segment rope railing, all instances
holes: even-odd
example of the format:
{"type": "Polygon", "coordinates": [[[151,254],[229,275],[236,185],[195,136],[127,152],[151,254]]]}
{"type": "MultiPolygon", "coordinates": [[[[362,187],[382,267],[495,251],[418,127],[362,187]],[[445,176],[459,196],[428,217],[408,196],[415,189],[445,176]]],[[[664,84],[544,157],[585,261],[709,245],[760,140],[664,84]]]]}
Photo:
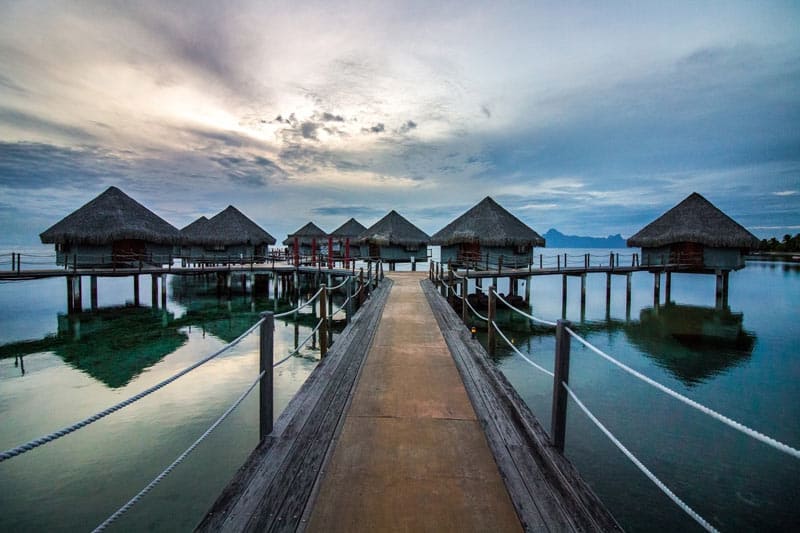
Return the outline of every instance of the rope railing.
{"type": "Polygon", "coordinates": [[[298,312],[302,309],[312,304],[319,296],[324,289],[321,287],[311,298],[301,305],[291,310],[280,313],[274,315],[275,318],[279,318],[293,314],[298,312]]]}
{"type": "Polygon", "coordinates": [[[168,466],[145,487],[92,531],[97,532],[103,532],[108,526],[112,524],[135,505],[164,479],[194,451],[245,399],[249,394],[259,383],[266,372],[262,371],[257,378],[214,423],[196,440],[168,466]]]}
{"type": "Polygon", "coordinates": [[[667,496],[680,508],[706,530],[712,532],[719,531],[678,497],[612,434],[581,401],[566,383],[562,382],[560,383],[576,404],[587,416],[612,442],[619,450],[667,496]]]}
{"type": "Polygon", "coordinates": [[[345,277],[345,279],[338,285],[331,287],[327,288],[328,291],[332,291],[337,290],[342,287],[347,283],[350,281],[350,277],[345,277]]]}
{"type": "Polygon", "coordinates": [[[527,362],[535,368],[546,374],[551,377],[554,377],[554,373],[550,371],[539,365],[531,360],[520,351],[508,338],[502,331],[496,323],[495,321],[492,321],[492,325],[497,332],[500,336],[516,354],[523,358],[527,362]]]}
{"type": "Polygon", "coordinates": [[[773,438],[750,428],[671,389],[635,370],[607,354],[593,345],[569,328],[565,329],[572,337],[591,351],[607,360],[621,369],[689,406],[753,438],[789,455],[800,459],[800,451],[773,438]]]}
{"type": "Polygon", "coordinates": [[[129,398],[78,422],[54,432],[32,440],[24,444],[0,453],[0,462],[17,456],[32,450],[40,446],[56,440],[93,423],[119,410],[132,404],[153,393],[208,362],[240,343],[247,336],[260,326],[264,319],[262,318],[235,339],[218,350],[170,377],[147,389],[129,398]]]}
{"type": "Polygon", "coordinates": [[[557,326],[557,322],[548,321],[534,316],[534,315],[526,313],[516,307],[512,305],[502,296],[498,293],[495,292],[495,296],[502,302],[511,310],[525,317],[534,322],[553,327],[557,326]]]}
{"type": "Polygon", "coordinates": [[[468,298],[465,297],[463,301],[466,302],[466,303],[468,307],[477,317],[486,322],[488,322],[488,317],[486,317],[480,314],[469,302],[468,298]]]}

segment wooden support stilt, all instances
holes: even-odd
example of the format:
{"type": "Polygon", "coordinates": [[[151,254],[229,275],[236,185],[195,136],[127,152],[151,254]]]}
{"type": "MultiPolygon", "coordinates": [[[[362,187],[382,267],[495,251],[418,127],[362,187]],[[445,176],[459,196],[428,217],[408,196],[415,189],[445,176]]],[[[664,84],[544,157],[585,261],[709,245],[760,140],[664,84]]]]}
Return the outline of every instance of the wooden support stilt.
{"type": "Polygon", "coordinates": [[[140,298],[139,294],[140,290],[139,281],[139,275],[134,273],[133,278],[134,305],[139,307],[140,303],[140,298]]]}
{"type": "Polygon", "coordinates": [[[588,274],[584,273],[580,275],[581,281],[581,307],[585,309],[586,301],[586,281],[587,275],[588,274]]]}
{"type": "Polygon", "coordinates": [[[496,309],[496,301],[495,286],[490,286],[488,291],[489,293],[488,297],[487,328],[488,338],[487,336],[488,353],[490,356],[494,356],[496,351],[496,332],[493,326],[493,322],[495,321],[496,309]]]}
{"type": "Polygon", "coordinates": [[[154,308],[158,308],[158,274],[151,274],[151,306],[154,308]]]}
{"type": "Polygon", "coordinates": [[[91,310],[93,311],[97,310],[98,306],[98,293],[97,276],[90,276],[90,300],[91,310]]]}
{"type": "Polygon", "coordinates": [[[66,277],[67,297],[67,311],[70,315],[74,310],[74,298],[73,279],[70,275],[66,277]]]}
{"type": "Polygon", "coordinates": [[[320,357],[323,358],[327,355],[328,341],[328,323],[327,300],[327,290],[325,285],[323,283],[321,290],[319,299],[321,326],[319,331],[320,335],[319,339],[320,345],[320,357]]]}
{"type": "Polygon", "coordinates": [[[566,329],[571,326],[570,322],[563,320],[557,320],[556,337],[552,410],[551,421],[551,438],[553,446],[562,453],[564,449],[566,427],[568,394],[562,383],[569,383],[570,344],[571,338],[566,329]]]}
{"type": "Polygon", "coordinates": [[[161,276],[161,303],[162,309],[166,310],[167,298],[167,275],[162,273],[161,276]]]}
{"type": "Polygon", "coordinates": [[[660,303],[660,290],[661,272],[654,272],[654,306],[658,306],[660,303]]]}
{"type": "Polygon", "coordinates": [[[525,298],[524,298],[526,305],[531,305],[531,286],[533,277],[531,276],[532,277],[525,278],[525,298]]]}
{"type": "Polygon", "coordinates": [[[669,303],[671,300],[671,272],[666,270],[665,277],[665,303],[669,303]]]}
{"type": "Polygon", "coordinates": [[[568,283],[566,274],[562,274],[562,315],[566,315],[567,297],[567,287],[568,283]]]}
{"type": "Polygon", "coordinates": [[[612,277],[611,273],[607,273],[606,278],[606,306],[610,308],[611,292],[611,277],[612,277]]]}
{"type": "Polygon", "coordinates": [[[267,436],[272,432],[273,426],[273,350],[274,318],[272,312],[266,312],[262,314],[263,321],[260,327],[260,371],[263,375],[259,383],[259,395],[260,441],[264,441],[267,436]]]}
{"type": "Polygon", "coordinates": [[[461,281],[461,286],[462,308],[461,312],[463,324],[467,324],[468,320],[468,308],[467,304],[468,286],[468,278],[465,276],[461,281]]]}

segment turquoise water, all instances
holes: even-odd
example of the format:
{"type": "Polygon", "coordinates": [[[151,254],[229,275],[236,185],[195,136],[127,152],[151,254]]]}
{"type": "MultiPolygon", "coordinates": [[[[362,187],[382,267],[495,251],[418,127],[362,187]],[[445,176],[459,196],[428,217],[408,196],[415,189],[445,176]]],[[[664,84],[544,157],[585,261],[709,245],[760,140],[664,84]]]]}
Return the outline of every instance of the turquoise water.
{"type": "MultiPolygon", "coordinates": [[[[574,322],[576,330],[600,349],[655,380],[746,425],[800,449],[800,373],[798,309],[800,298],[800,265],[749,261],[745,269],[730,275],[729,309],[716,310],[714,276],[673,275],[670,305],[664,302],[665,283],[662,276],[660,306],[654,307],[652,274],[635,273],[629,315],[625,305],[625,277],[613,277],[610,306],[606,304],[605,274],[588,275],[586,308],[580,309],[580,278],[569,278],[566,318],[574,322]]],[[[800,523],[800,461],[732,429],[634,378],[573,341],[569,383],[581,400],[637,457],[698,513],[722,531],[791,531],[800,523]]],[[[700,530],[699,526],[656,488],[592,423],[570,399],[568,410],[566,454],[623,526],[630,531],[669,531],[700,530]]],[[[496,362],[546,428],[550,427],[552,379],[527,364],[499,340],[496,362]]],[[[554,348],[552,329],[532,327],[523,319],[501,311],[502,329],[536,362],[552,371],[554,348]]],[[[534,315],[552,320],[562,317],[561,276],[534,277],[531,287],[534,315]]]]}
{"type": "MultiPolygon", "coordinates": [[[[215,281],[168,276],[167,309],[150,308],[150,277],[142,276],[139,300],[149,306],[133,306],[132,278],[99,278],[99,310],[66,315],[66,284],[63,278],[0,284],[0,446],[4,450],[68,425],[146,389],[225,345],[257,320],[259,311],[289,309],[294,304],[280,295],[276,302],[262,294],[255,301],[235,286],[232,296],[217,294],[215,281]]],[[[230,351],[140,401],[66,437],[0,464],[0,531],[41,530],[87,530],[95,527],[155,477],[209,427],[258,376],[258,334],[252,334],[230,351]]],[[[174,472],[112,527],[121,530],[186,530],[196,525],[258,441],[258,393],[256,389],[232,415],[174,472]]],[[[319,358],[316,335],[301,353],[275,369],[275,416],[279,414],[315,367],[319,358]]],[[[276,319],[274,347],[276,360],[288,353],[316,324],[316,310],[308,307],[294,320],[276,319]]],[[[83,278],[83,308],[88,307],[89,278],[83,278]]]]}

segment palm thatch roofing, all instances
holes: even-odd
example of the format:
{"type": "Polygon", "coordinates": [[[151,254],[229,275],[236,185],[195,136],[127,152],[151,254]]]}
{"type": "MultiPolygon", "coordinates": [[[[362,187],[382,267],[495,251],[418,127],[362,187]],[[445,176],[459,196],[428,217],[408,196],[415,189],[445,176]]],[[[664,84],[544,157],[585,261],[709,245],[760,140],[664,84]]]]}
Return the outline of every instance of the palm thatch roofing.
{"type": "Polygon", "coordinates": [[[183,236],[184,240],[191,241],[192,237],[196,237],[203,234],[203,229],[208,221],[208,217],[202,216],[196,220],[191,223],[180,230],[181,235],[183,236]]]}
{"type": "Polygon", "coordinates": [[[369,228],[359,235],[357,240],[362,243],[370,243],[382,246],[389,246],[393,245],[406,246],[428,244],[430,240],[429,236],[395,211],[393,210],[369,228]]]}
{"type": "Polygon", "coordinates": [[[288,235],[287,238],[283,242],[284,245],[292,245],[294,241],[294,237],[298,237],[299,243],[301,245],[311,245],[312,239],[316,239],[318,242],[322,242],[323,239],[327,238],[327,233],[312,222],[310,222],[305,225],[293,233],[288,235]]]}
{"type": "Polygon", "coordinates": [[[184,238],[191,244],[218,245],[228,246],[241,244],[258,246],[275,244],[276,239],[231,204],[227,208],[205,222],[201,222],[202,217],[182,230],[184,238]]]}
{"type": "Polygon", "coordinates": [[[329,234],[332,237],[336,239],[342,239],[349,238],[354,239],[366,230],[366,227],[353,218],[351,218],[338,228],[329,234]]]}
{"type": "Polygon", "coordinates": [[[545,239],[532,229],[497,203],[491,197],[487,197],[450,223],[431,237],[432,244],[446,246],[463,243],[478,243],[485,246],[545,246],[545,239]]]}
{"type": "Polygon", "coordinates": [[[697,243],[712,247],[725,248],[757,248],[760,241],[745,228],[729,217],[701,195],[695,192],[627,240],[627,246],[648,247],[660,247],[675,243],[686,242],[697,243]]]}
{"type": "Polygon", "coordinates": [[[98,196],[40,234],[41,243],[109,244],[115,241],[128,240],[140,240],[160,244],[174,244],[180,242],[181,238],[179,230],[133,199],[116,187],[112,186],[98,196]]]}

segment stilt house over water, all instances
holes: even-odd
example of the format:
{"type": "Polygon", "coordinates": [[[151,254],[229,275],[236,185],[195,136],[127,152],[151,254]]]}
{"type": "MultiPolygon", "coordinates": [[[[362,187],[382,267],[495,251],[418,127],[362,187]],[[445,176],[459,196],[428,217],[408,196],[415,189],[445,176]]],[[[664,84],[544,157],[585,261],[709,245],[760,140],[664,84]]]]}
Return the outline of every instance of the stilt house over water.
{"type": "Polygon", "coordinates": [[[204,251],[204,246],[198,242],[200,237],[204,235],[203,227],[207,224],[208,220],[207,216],[202,216],[180,230],[182,238],[182,242],[179,248],[181,256],[185,258],[194,257],[200,257],[204,251]]]}
{"type": "Polygon", "coordinates": [[[314,255],[319,255],[320,250],[323,245],[327,248],[327,233],[312,222],[311,221],[293,233],[289,234],[282,243],[290,248],[290,256],[308,257],[314,255]],[[297,241],[298,250],[295,250],[295,241],[297,241]]]}
{"type": "Polygon", "coordinates": [[[332,239],[334,258],[342,258],[346,257],[355,258],[360,257],[360,250],[357,241],[358,236],[364,232],[367,228],[353,218],[351,218],[338,228],[329,234],[332,239]]]}
{"type": "Polygon", "coordinates": [[[443,262],[451,261],[455,264],[468,266],[485,264],[488,256],[490,264],[497,265],[501,256],[503,263],[509,266],[526,267],[532,262],[534,246],[545,246],[545,239],[532,229],[497,203],[491,197],[487,197],[450,223],[431,237],[432,244],[441,246],[441,258],[443,262]]]}
{"type": "Polygon", "coordinates": [[[361,234],[358,239],[360,244],[362,257],[380,258],[384,262],[389,263],[391,270],[396,263],[410,263],[414,264],[418,261],[427,261],[427,246],[430,240],[429,236],[395,211],[393,210],[361,234]]]}
{"type": "Polygon", "coordinates": [[[727,272],[745,267],[744,256],[749,250],[759,247],[759,240],[745,228],[729,217],[701,195],[695,192],[627,240],[627,246],[642,248],[641,265],[648,266],[675,265],[683,271],[703,273],[727,272]]]}
{"type": "Polygon", "coordinates": [[[185,228],[181,232],[185,241],[183,246],[188,247],[190,254],[187,260],[195,262],[218,263],[246,263],[263,261],[267,254],[268,245],[275,244],[276,239],[236,208],[230,204],[226,209],[204,222],[202,217],[185,228]]]}
{"type": "Polygon", "coordinates": [[[169,263],[175,245],[180,243],[181,237],[179,230],[117,188],[113,186],[39,235],[42,243],[55,243],[58,265],[75,265],[79,267],[136,265],[140,262],[149,265],[163,265],[169,263]]]}

